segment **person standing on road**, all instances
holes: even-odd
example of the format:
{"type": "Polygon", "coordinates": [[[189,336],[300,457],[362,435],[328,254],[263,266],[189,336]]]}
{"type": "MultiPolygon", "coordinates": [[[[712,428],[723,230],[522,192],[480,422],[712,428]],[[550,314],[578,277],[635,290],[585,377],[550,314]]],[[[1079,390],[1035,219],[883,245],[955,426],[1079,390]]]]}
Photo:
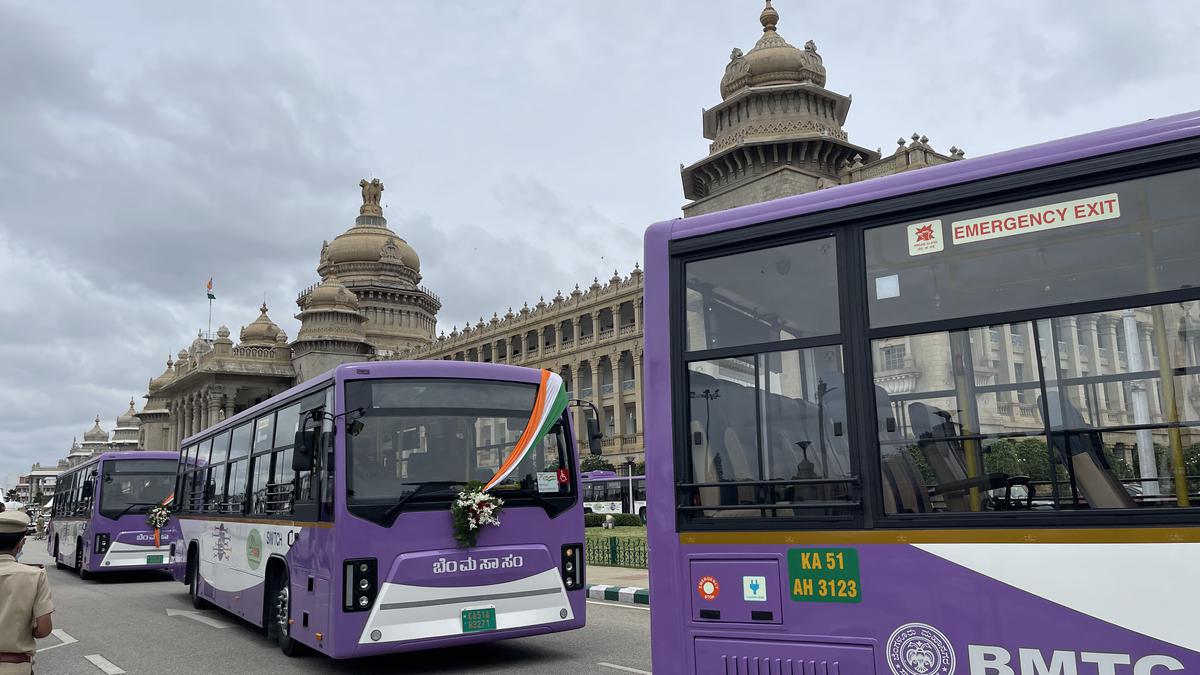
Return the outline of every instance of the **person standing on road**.
{"type": "Polygon", "coordinates": [[[17,510],[0,513],[0,602],[0,675],[32,675],[32,658],[36,650],[35,638],[43,638],[51,634],[53,605],[46,572],[42,568],[18,563],[17,558],[21,552],[30,518],[17,510]]]}

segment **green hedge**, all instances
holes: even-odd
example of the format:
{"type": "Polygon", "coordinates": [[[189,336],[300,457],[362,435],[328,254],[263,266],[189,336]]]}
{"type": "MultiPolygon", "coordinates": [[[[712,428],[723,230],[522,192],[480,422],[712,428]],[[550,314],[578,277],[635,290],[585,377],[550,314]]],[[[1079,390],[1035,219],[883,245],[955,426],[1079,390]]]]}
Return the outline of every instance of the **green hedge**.
{"type": "MultiPolygon", "coordinates": [[[[643,526],[640,516],[636,514],[613,514],[614,526],[643,526]]],[[[607,514],[585,514],[585,527],[602,527],[606,520],[607,514]]]]}

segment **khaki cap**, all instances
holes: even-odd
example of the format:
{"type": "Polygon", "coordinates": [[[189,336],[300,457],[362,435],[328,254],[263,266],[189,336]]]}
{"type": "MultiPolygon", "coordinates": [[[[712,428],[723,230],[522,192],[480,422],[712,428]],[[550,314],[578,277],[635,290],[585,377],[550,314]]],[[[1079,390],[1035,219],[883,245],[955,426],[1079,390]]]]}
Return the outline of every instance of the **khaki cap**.
{"type": "Polygon", "coordinates": [[[26,514],[20,511],[6,511],[0,514],[0,534],[5,534],[26,533],[30,520],[26,514]]]}

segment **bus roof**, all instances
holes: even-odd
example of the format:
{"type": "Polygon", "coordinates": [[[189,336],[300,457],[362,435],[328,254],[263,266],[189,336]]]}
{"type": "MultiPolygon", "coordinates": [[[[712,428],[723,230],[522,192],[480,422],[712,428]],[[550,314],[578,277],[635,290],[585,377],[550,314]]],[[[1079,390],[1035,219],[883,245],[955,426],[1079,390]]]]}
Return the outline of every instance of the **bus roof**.
{"type": "Polygon", "coordinates": [[[130,459],[151,459],[178,460],[179,456],[179,452],[169,451],[118,451],[106,452],[90,457],[76,466],[64,470],[62,474],[68,473],[78,468],[90,465],[98,462],[102,460],[106,461],[130,459]]]}
{"type": "Polygon", "coordinates": [[[398,360],[362,362],[342,364],[324,373],[292,387],[231,417],[186,438],[181,442],[181,446],[186,446],[194,440],[209,434],[217,427],[229,428],[252,418],[275,405],[275,401],[296,395],[334,381],[341,381],[369,376],[373,378],[446,378],[496,380],[536,384],[540,382],[541,370],[513,365],[445,360],[398,360]]]}
{"type": "Polygon", "coordinates": [[[688,218],[678,218],[653,224],[647,232],[647,244],[652,239],[680,239],[733,229],[743,226],[866,203],[895,196],[920,192],[1077,160],[1183,139],[1200,135],[1200,111],[1194,111],[1001,152],[984,156],[872,179],[799,195],[688,218]]]}

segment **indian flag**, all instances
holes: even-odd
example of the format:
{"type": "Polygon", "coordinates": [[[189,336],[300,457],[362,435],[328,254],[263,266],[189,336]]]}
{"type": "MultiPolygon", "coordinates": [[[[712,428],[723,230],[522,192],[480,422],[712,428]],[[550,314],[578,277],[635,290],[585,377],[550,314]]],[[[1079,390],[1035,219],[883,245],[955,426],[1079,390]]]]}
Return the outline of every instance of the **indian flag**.
{"type": "Polygon", "coordinates": [[[211,276],[207,283],[206,289],[207,293],[207,298],[210,300],[214,300],[215,296],[213,292],[213,281],[211,276]]]}
{"type": "Polygon", "coordinates": [[[557,374],[547,370],[543,370],[535,404],[528,423],[514,448],[491,479],[483,486],[483,491],[487,491],[507,478],[529,451],[543,440],[545,436],[567,408],[568,401],[562,378],[557,374]]]}

